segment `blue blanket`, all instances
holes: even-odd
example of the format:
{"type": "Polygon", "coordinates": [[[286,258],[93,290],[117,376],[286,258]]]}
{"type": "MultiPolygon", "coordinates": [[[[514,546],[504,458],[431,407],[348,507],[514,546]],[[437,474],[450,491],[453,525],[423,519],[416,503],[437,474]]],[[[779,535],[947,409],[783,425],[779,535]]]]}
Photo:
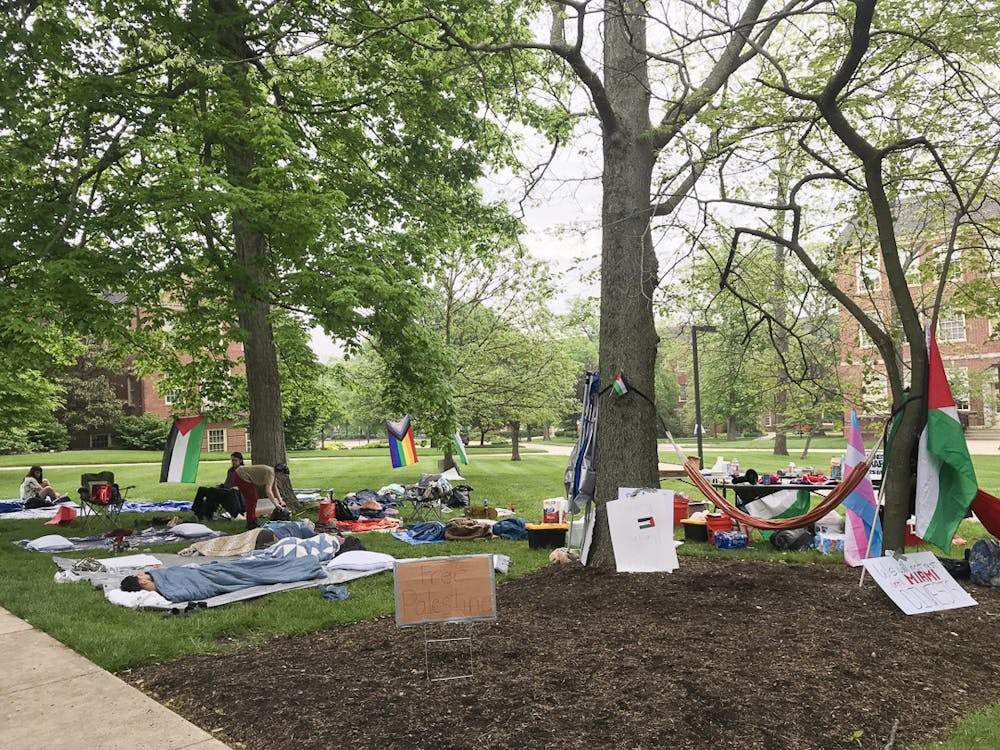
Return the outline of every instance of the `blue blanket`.
{"type": "MultiPolygon", "coordinates": [[[[168,501],[154,503],[142,501],[128,501],[123,504],[121,512],[126,513],[136,512],[137,513],[154,512],[167,513],[188,512],[192,511],[192,501],[168,501]]],[[[12,500],[0,500],[0,514],[19,512],[24,509],[24,503],[20,500],[10,499],[12,500]]]]}
{"type": "Polygon", "coordinates": [[[215,562],[193,567],[186,566],[155,569],[149,571],[159,593],[165,598],[174,602],[203,600],[218,595],[258,585],[293,582],[327,577],[316,556],[297,558],[269,559],[250,559],[231,562],[215,562]]]}

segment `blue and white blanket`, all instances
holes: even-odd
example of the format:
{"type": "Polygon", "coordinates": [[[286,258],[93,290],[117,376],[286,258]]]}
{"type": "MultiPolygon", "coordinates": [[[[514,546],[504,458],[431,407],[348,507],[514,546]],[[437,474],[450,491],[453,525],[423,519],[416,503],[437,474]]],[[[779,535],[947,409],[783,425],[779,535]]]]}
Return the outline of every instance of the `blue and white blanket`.
{"type": "Polygon", "coordinates": [[[248,553],[247,557],[276,559],[285,558],[300,558],[308,556],[313,556],[322,561],[332,560],[340,549],[340,543],[335,535],[323,533],[307,539],[291,538],[285,538],[264,549],[248,553]]]}

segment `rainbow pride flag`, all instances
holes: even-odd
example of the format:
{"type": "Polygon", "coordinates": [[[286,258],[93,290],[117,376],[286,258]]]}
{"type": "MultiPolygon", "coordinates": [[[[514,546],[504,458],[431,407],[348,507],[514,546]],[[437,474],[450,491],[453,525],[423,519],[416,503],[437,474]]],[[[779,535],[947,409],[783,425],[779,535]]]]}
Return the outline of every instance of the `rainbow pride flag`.
{"type": "Polygon", "coordinates": [[[398,468],[411,465],[418,461],[416,453],[412,427],[409,416],[406,416],[402,421],[398,422],[387,421],[388,440],[391,459],[393,468],[398,468]]]}

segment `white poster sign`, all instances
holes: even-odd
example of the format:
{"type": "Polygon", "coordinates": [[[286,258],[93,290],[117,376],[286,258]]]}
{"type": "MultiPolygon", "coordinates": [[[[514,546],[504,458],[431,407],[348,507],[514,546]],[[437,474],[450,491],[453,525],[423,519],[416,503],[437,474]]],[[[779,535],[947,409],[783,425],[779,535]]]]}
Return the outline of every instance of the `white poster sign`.
{"type": "Polygon", "coordinates": [[[869,469],[868,475],[870,480],[876,484],[882,481],[884,466],[884,451],[876,451],[873,456],[872,462],[869,469]]]}
{"type": "Polygon", "coordinates": [[[926,613],[976,605],[977,603],[966,591],[962,589],[931,552],[921,552],[901,556],[897,558],[889,556],[865,559],[861,561],[867,571],[894,603],[907,615],[926,613]]]}
{"type": "Polygon", "coordinates": [[[679,566],[673,536],[673,490],[631,490],[619,488],[619,500],[607,502],[606,507],[611,538],[618,572],[671,572],[679,566]]]}

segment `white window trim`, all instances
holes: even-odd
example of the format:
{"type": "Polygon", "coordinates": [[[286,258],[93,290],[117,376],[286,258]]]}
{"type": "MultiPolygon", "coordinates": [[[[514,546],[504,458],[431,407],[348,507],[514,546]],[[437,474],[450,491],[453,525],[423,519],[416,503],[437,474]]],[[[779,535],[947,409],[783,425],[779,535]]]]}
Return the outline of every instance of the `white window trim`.
{"type": "Polygon", "coordinates": [[[212,428],[207,430],[207,450],[210,452],[225,452],[228,440],[227,430],[224,428],[212,428]],[[213,433],[221,433],[221,447],[213,448],[213,433]]]}

